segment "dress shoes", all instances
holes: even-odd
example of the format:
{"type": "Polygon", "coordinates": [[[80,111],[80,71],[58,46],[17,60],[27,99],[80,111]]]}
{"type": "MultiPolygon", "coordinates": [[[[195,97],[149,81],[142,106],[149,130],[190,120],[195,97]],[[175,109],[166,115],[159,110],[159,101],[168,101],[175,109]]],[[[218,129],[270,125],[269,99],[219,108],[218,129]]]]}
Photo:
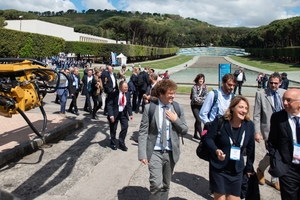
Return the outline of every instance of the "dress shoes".
{"type": "Polygon", "coordinates": [[[277,190],[280,191],[280,186],[279,182],[274,182],[276,183],[271,183],[269,184],[277,190]]]}
{"type": "Polygon", "coordinates": [[[264,185],[265,183],[264,173],[258,168],[257,169],[257,177],[260,185],[264,185]]]}
{"type": "Polygon", "coordinates": [[[97,116],[93,116],[92,119],[98,120],[98,117],[97,116]]]}
{"type": "Polygon", "coordinates": [[[198,140],[202,139],[196,134],[194,134],[193,138],[198,140]]]}
{"type": "Polygon", "coordinates": [[[111,149],[113,150],[117,150],[117,146],[115,145],[111,145],[111,149]]]}
{"type": "Polygon", "coordinates": [[[79,116],[79,112],[74,112],[75,115],[79,116]]]}
{"type": "Polygon", "coordinates": [[[86,112],[91,112],[86,108],[82,109],[86,112]]]}
{"type": "Polygon", "coordinates": [[[125,144],[123,145],[119,145],[119,149],[123,151],[127,151],[128,149],[125,144]]]}

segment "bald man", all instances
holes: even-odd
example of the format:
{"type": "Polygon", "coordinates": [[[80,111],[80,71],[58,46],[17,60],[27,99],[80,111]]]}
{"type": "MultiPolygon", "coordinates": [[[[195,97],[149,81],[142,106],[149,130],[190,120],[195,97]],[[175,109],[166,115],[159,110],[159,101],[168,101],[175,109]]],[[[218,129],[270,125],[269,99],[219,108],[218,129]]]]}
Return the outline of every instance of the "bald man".
{"type": "Polygon", "coordinates": [[[281,196],[282,200],[296,200],[300,199],[300,123],[300,90],[296,89],[290,89],[284,93],[282,100],[283,101],[284,109],[280,111],[273,114],[271,118],[271,123],[269,136],[268,141],[268,147],[270,159],[270,166],[269,173],[273,176],[279,177],[281,196]]]}

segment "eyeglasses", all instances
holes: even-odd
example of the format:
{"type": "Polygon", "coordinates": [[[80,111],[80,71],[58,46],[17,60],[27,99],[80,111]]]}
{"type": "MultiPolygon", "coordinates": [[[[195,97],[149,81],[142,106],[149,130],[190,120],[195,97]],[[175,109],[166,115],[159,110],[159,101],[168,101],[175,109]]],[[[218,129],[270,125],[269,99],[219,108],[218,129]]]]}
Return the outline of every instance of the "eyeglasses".
{"type": "Polygon", "coordinates": [[[176,95],[175,91],[174,93],[166,93],[167,96],[175,96],[176,95]]]}
{"type": "Polygon", "coordinates": [[[280,83],[276,82],[269,82],[271,86],[272,85],[274,84],[277,85],[280,83]]]}

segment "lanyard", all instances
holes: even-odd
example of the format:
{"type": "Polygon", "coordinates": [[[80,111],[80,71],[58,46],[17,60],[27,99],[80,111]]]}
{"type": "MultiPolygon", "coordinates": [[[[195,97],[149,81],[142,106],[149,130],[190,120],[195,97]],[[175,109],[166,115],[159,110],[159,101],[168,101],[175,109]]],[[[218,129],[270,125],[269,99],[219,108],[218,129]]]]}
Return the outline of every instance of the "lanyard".
{"type": "MultiPolygon", "coordinates": [[[[240,143],[240,147],[242,147],[244,141],[245,135],[245,129],[242,135],[242,138],[240,143]]],[[[231,146],[233,145],[233,142],[230,136],[229,137],[229,138],[231,146]]],[[[235,144],[234,143],[234,145],[235,145],[235,144]]]]}

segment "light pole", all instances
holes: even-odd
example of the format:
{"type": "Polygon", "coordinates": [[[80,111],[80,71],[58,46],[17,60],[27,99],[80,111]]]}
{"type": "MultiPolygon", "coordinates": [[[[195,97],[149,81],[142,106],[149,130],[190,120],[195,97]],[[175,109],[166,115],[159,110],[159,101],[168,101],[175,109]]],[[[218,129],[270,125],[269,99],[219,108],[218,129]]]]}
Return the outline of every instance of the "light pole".
{"type": "Polygon", "coordinates": [[[22,20],[23,16],[19,16],[20,22],[20,30],[21,32],[22,20]]]}

